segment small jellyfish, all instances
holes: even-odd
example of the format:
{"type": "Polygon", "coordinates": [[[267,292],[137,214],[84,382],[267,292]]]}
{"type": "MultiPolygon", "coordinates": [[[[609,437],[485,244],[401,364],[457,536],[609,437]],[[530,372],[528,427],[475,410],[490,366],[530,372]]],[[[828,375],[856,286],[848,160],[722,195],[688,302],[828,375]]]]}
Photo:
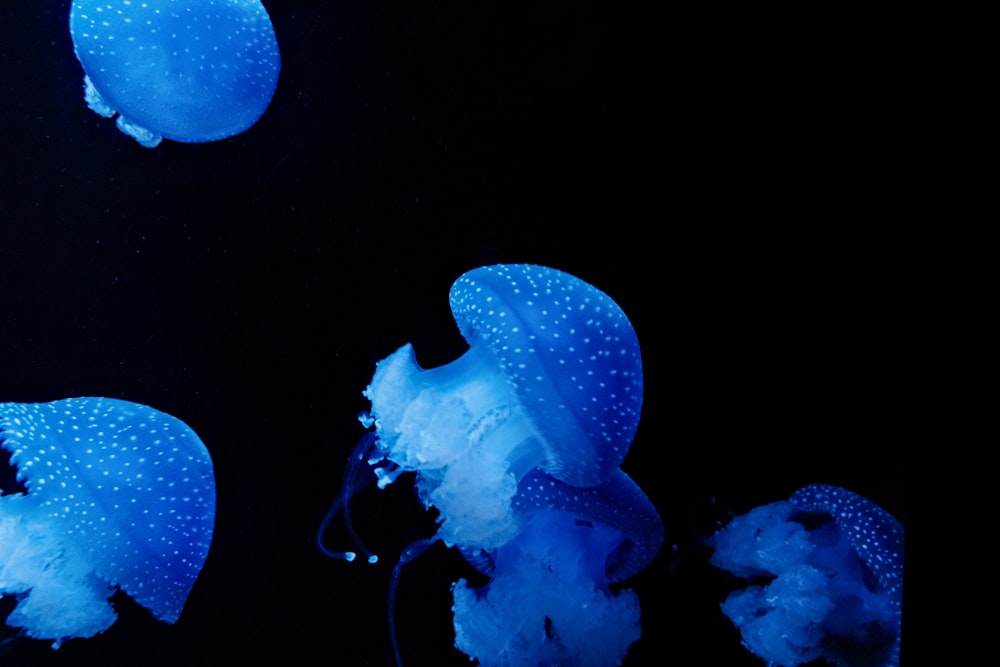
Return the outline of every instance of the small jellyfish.
{"type": "Polygon", "coordinates": [[[113,625],[117,615],[108,600],[118,587],[164,622],[175,623],[207,556],[212,537],[216,502],[212,461],[203,443],[188,426],[176,418],[143,405],[110,398],[75,398],[35,404],[0,403],[0,447],[7,451],[25,492],[0,496],[0,595],[15,595],[19,601],[5,622],[29,637],[53,641],[53,649],[68,639],[91,637],[113,625]]]}
{"type": "Polygon", "coordinates": [[[722,605],[722,611],[740,631],[746,648],[769,664],[782,667],[794,667],[821,658],[841,667],[898,667],[901,637],[904,529],[896,519],[863,496],[833,485],[812,485],[796,491],[789,500],[760,506],[737,518],[713,536],[712,564],[742,578],[762,582],[731,594],[722,605]]]}
{"type": "Polygon", "coordinates": [[[117,127],[146,147],[155,147],[164,138],[179,142],[198,143],[215,141],[241,133],[256,123],[268,106],[276,89],[280,68],[280,56],[275,33],[268,14],[259,0],[73,0],[70,12],[70,30],[76,55],[84,70],[85,99],[92,110],[108,119],[118,113],[117,127]]]}

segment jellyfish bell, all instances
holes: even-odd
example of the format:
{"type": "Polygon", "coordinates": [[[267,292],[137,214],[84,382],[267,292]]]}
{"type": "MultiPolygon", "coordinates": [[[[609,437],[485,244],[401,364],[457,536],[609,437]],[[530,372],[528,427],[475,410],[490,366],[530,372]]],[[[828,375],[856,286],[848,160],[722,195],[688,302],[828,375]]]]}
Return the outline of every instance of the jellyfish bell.
{"type": "MultiPolygon", "coordinates": [[[[517,514],[522,531],[525,520],[537,513],[550,511],[572,516],[578,524],[612,527],[616,538],[613,549],[600,552],[602,578],[608,583],[618,583],[628,579],[649,565],[661,549],[664,539],[664,527],[658,512],[641,488],[622,470],[616,470],[604,484],[587,488],[574,487],[556,479],[536,468],[521,479],[512,502],[513,511],[517,514]]],[[[457,545],[458,549],[469,563],[486,576],[494,576],[497,550],[474,549],[464,545],[457,545]]]]}
{"type": "Polygon", "coordinates": [[[266,10],[258,0],[73,0],[70,12],[70,31],[77,57],[85,72],[85,99],[92,110],[105,118],[118,114],[117,127],[144,146],[155,147],[163,138],[186,143],[210,142],[238,134],[252,126],[266,110],[274,94],[280,69],[280,56],[274,30],[266,10]]]}
{"type": "Polygon", "coordinates": [[[640,348],[634,328],[621,308],[605,293],[575,276],[547,267],[523,264],[486,266],[465,273],[451,287],[450,300],[453,315],[470,348],[482,347],[489,351],[529,417],[536,424],[535,435],[542,457],[539,467],[557,479],[575,486],[598,485],[620,466],[635,436],[641,411],[643,386],[640,348]]]}
{"type": "Polygon", "coordinates": [[[0,446],[7,451],[26,492],[0,497],[0,594],[18,596],[19,602],[5,622],[32,638],[53,640],[53,648],[70,638],[91,636],[110,627],[117,617],[107,600],[117,587],[168,624],[176,621],[205,560],[211,542],[216,502],[212,461],[203,443],[187,425],[171,416],[140,404],[109,398],[76,398],[36,404],[0,403],[0,446]]]}
{"type": "Polygon", "coordinates": [[[894,607],[901,608],[902,600],[904,529],[898,520],[876,504],[854,492],[830,484],[814,484],[799,489],[790,498],[791,506],[802,513],[816,513],[830,516],[841,529],[845,541],[877,579],[880,588],[894,607]]]}
{"type": "Polygon", "coordinates": [[[522,479],[513,503],[516,513],[529,516],[536,512],[552,510],[573,515],[577,522],[610,527],[616,535],[614,549],[607,552],[601,567],[601,574],[608,583],[617,583],[627,580],[648,566],[659,552],[664,541],[664,526],[656,509],[644,492],[624,471],[617,469],[610,474],[608,480],[597,486],[586,488],[574,487],[558,480],[539,470],[534,470],[522,479]]]}

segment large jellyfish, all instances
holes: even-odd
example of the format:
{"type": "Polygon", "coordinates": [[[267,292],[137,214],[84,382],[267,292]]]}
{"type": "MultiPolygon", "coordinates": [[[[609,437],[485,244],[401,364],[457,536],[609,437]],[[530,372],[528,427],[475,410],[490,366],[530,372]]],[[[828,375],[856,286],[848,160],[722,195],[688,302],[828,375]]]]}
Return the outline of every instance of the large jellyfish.
{"type": "Polygon", "coordinates": [[[188,426],[176,418],[143,405],[110,398],[75,398],[35,404],[0,403],[0,446],[8,452],[23,492],[0,496],[0,595],[12,595],[19,601],[5,622],[31,638],[52,640],[54,649],[67,639],[91,637],[113,625],[117,616],[108,599],[118,587],[158,618],[171,624],[177,620],[206,558],[212,537],[216,502],[212,460],[200,439],[188,426]]]}
{"type": "Polygon", "coordinates": [[[904,529],[900,523],[883,509],[856,493],[831,485],[812,485],[796,491],[789,500],[760,506],[737,518],[711,538],[715,550],[711,563],[736,575],[759,583],[729,595],[721,610],[739,628],[746,648],[772,666],[793,667],[821,658],[841,667],[899,667],[902,612],[904,529]]]}
{"type": "Polygon", "coordinates": [[[320,527],[320,537],[333,513],[344,510],[349,529],[348,497],[363,481],[356,467],[371,464],[382,488],[406,471],[414,472],[418,495],[426,507],[439,511],[437,535],[406,550],[393,575],[393,595],[400,567],[435,539],[457,548],[472,565],[493,579],[487,587],[472,590],[463,579],[454,584],[454,618],[457,647],[484,665],[574,664],[599,666],[619,664],[640,634],[638,599],[632,591],[613,592],[609,586],[645,568],[663,544],[663,525],[653,505],[620,467],[634,437],[642,405],[641,358],[636,334],[624,313],[610,297],[582,280],[553,269],[532,265],[496,265],[471,270],[456,281],[450,292],[451,310],[470,349],[457,360],[439,368],[421,369],[409,344],[379,363],[366,395],[373,405],[361,422],[376,429],[352,454],[341,495],[320,527]]]}
{"type": "Polygon", "coordinates": [[[164,138],[180,142],[195,143],[210,142],[238,134],[252,126],[266,110],[275,92],[280,69],[280,56],[273,26],[260,0],[73,0],[70,12],[70,30],[76,55],[84,70],[85,99],[92,110],[105,118],[118,114],[117,127],[144,146],[155,147],[164,138]]]}

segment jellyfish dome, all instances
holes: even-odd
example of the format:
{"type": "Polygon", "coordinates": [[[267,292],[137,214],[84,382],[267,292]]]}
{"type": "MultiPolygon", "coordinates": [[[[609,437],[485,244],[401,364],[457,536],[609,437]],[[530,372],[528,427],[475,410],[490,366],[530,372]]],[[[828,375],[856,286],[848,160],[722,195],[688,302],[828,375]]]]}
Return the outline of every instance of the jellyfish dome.
{"type": "Polygon", "coordinates": [[[215,141],[241,133],[256,123],[268,106],[274,94],[280,70],[280,56],[273,26],[260,0],[73,0],[70,12],[70,30],[76,55],[84,70],[85,100],[94,112],[109,118],[118,113],[117,126],[144,146],[155,147],[164,138],[180,142],[199,143],[215,141]]]}
{"type": "Polygon", "coordinates": [[[0,496],[0,595],[14,595],[20,600],[5,622],[32,638],[52,640],[54,649],[68,639],[90,637],[109,628],[117,617],[108,599],[118,587],[162,621],[175,623],[205,560],[212,538],[216,502],[212,459],[198,436],[182,421],[146,406],[116,399],[91,397],[68,399],[36,404],[0,403],[0,446],[9,453],[16,475],[26,492],[0,496]]]}
{"type": "MultiPolygon", "coordinates": [[[[612,592],[611,587],[646,567],[663,543],[663,523],[647,496],[620,468],[635,435],[641,410],[643,382],[639,345],[635,331],[620,307],[605,293],[574,276],[543,266],[519,264],[480,267],[457,278],[450,291],[451,310],[469,348],[459,359],[438,368],[421,368],[409,344],[379,363],[366,393],[372,409],[360,417],[366,427],[374,426],[374,437],[363,439],[351,457],[342,493],[348,495],[361,483],[356,466],[373,466],[380,488],[392,483],[404,472],[414,472],[418,498],[438,511],[437,539],[458,549],[468,562],[491,579],[488,585],[472,589],[464,579],[453,585],[456,646],[483,665],[577,664],[601,667],[619,664],[640,633],[638,597],[631,591],[612,592]]],[[[434,540],[424,540],[406,549],[393,575],[392,592],[401,566],[434,540]]],[[[333,509],[342,507],[353,535],[345,498],[337,501],[320,527],[320,538],[333,509]]]]}
{"type": "Polygon", "coordinates": [[[713,536],[712,564],[758,584],[730,594],[721,609],[740,631],[745,647],[772,666],[793,667],[820,659],[841,667],[898,667],[901,637],[904,529],[900,523],[883,509],[856,493],[831,485],[812,485],[796,491],[789,500],[760,506],[737,518],[713,536]]]}

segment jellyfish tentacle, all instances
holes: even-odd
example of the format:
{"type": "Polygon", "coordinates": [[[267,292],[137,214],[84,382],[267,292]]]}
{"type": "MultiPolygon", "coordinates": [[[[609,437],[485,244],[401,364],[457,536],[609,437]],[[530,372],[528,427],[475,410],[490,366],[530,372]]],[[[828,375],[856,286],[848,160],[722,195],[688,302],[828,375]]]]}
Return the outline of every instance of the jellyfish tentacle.
{"type": "Polygon", "coordinates": [[[356,559],[357,554],[352,551],[336,551],[327,547],[323,538],[330,524],[338,515],[343,514],[345,525],[352,540],[365,557],[368,563],[375,564],[379,558],[367,548],[356,532],[350,509],[350,502],[354,495],[365,488],[376,479],[371,466],[383,459],[373,457],[371,453],[379,451],[378,438],[373,431],[364,434],[350,454],[344,473],[340,491],[327,510],[317,529],[316,540],[318,548],[325,556],[350,562],[356,559]]]}
{"type": "Polygon", "coordinates": [[[336,551],[327,547],[323,541],[323,537],[333,519],[341,513],[344,509],[344,494],[338,493],[334,500],[332,501],[319,525],[316,536],[316,542],[319,549],[322,554],[330,558],[344,560],[351,562],[355,560],[357,555],[355,551],[336,551]]]}
{"type": "Polygon", "coordinates": [[[402,667],[402,662],[395,622],[395,605],[398,594],[398,587],[402,568],[408,563],[423,553],[440,539],[436,536],[414,541],[403,550],[398,561],[393,569],[389,585],[387,610],[389,631],[397,667],[402,667]]]}

